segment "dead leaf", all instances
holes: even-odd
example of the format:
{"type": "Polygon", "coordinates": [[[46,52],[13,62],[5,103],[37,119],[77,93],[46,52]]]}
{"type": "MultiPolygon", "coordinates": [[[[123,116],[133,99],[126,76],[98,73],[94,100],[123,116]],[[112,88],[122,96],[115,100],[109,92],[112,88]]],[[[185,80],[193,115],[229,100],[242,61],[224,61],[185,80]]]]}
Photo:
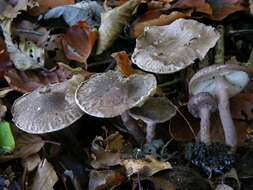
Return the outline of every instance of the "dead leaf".
{"type": "Polygon", "coordinates": [[[168,162],[164,162],[156,160],[153,156],[147,156],[143,159],[127,159],[123,161],[123,164],[126,169],[127,175],[130,176],[134,174],[140,173],[144,175],[145,176],[151,176],[156,173],[163,170],[172,168],[171,164],[168,162]]]}
{"type": "Polygon", "coordinates": [[[12,68],[12,64],[9,57],[4,41],[0,36],[0,80],[2,80],[5,73],[6,72],[10,69],[12,68]]]}
{"type": "Polygon", "coordinates": [[[98,27],[100,24],[101,16],[100,16],[103,11],[102,7],[95,1],[84,1],[71,5],[67,5],[56,7],[50,10],[46,13],[44,17],[45,19],[56,18],[62,16],[65,21],[68,25],[72,26],[76,24],[80,21],[84,21],[88,23],[91,27],[98,27]]]}
{"type": "Polygon", "coordinates": [[[62,42],[62,43],[66,57],[71,60],[74,60],[81,63],[86,63],[86,61],[89,56],[96,41],[97,37],[97,31],[92,30],[87,23],[83,22],[79,22],[79,23],[71,27],[66,33],[63,37],[62,42]]]}
{"type": "Polygon", "coordinates": [[[38,154],[34,154],[28,157],[23,159],[23,167],[26,168],[27,171],[30,172],[34,170],[41,162],[40,156],[38,154]]]}
{"type": "Polygon", "coordinates": [[[107,49],[110,48],[113,43],[118,37],[122,30],[124,26],[130,17],[134,10],[141,2],[141,0],[130,0],[128,1],[122,5],[104,13],[102,13],[101,18],[101,25],[99,29],[99,36],[97,48],[97,54],[101,54],[103,52],[107,49]]]}
{"type": "Polygon", "coordinates": [[[116,132],[112,134],[105,139],[106,146],[105,150],[107,151],[116,152],[120,152],[124,147],[126,142],[125,141],[123,137],[119,132],[116,132]]]}
{"type": "Polygon", "coordinates": [[[110,189],[119,185],[123,182],[125,178],[123,175],[116,171],[111,170],[97,171],[93,170],[90,172],[89,189],[90,190],[105,190],[110,189]]]}
{"type": "Polygon", "coordinates": [[[117,52],[112,54],[111,56],[115,59],[117,63],[117,67],[122,74],[126,77],[131,76],[129,75],[133,74],[137,72],[133,69],[131,60],[129,59],[128,54],[124,51],[120,51],[122,52],[117,52]]]}
{"type": "Polygon", "coordinates": [[[29,13],[33,16],[39,16],[41,14],[46,12],[50,9],[60,6],[73,4],[76,2],[73,0],[52,0],[54,1],[50,0],[36,0],[36,1],[38,4],[39,5],[35,7],[30,10],[29,13]]]}
{"type": "Polygon", "coordinates": [[[14,150],[11,155],[6,155],[0,156],[0,162],[2,161],[6,161],[19,158],[25,158],[38,152],[39,152],[44,145],[45,143],[39,136],[24,134],[22,134],[17,137],[16,138],[16,146],[14,150]]]}
{"type": "Polygon", "coordinates": [[[33,190],[52,190],[53,188],[53,187],[58,180],[58,176],[57,176],[55,171],[52,165],[45,159],[40,163],[40,164],[37,169],[33,182],[30,188],[28,189],[33,190]]]}
{"type": "Polygon", "coordinates": [[[221,184],[219,185],[214,189],[217,190],[232,190],[234,189],[229,186],[225,184],[221,184]]]}
{"type": "Polygon", "coordinates": [[[144,28],[150,26],[160,26],[169,24],[180,18],[186,18],[191,16],[191,11],[186,12],[186,13],[175,11],[174,11],[168,15],[162,14],[161,13],[159,14],[157,10],[149,11],[141,17],[136,20],[131,28],[131,36],[135,38],[136,38],[141,35],[144,31],[144,28]]]}
{"type": "Polygon", "coordinates": [[[94,161],[93,159],[91,162],[92,167],[97,169],[100,168],[107,168],[111,166],[121,165],[122,163],[122,157],[121,153],[105,152],[100,152],[102,153],[97,153],[97,154],[93,156],[94,161]]]}
{"type": "Polygon", "coordinates": [[[211,15],[212,13],[212,9],[211,7],[206,0],[180,0],[176,2],[173,6],[173,8],[184,9],[192,9],[196,12],[204,13],[208,15],[211,15]]]}

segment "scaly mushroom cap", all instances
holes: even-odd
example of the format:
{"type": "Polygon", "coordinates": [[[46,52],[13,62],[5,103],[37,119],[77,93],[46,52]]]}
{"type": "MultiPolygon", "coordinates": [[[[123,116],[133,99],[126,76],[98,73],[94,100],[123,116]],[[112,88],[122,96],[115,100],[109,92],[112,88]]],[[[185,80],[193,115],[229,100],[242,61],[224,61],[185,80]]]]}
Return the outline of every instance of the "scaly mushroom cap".
{"type": "Polygon", "coordinates": [[[231,97],[241,92],[248,83],[249,81],[249,77],[247,73],[244,71],[248,70],[244,67],[238,65],[230,64],[221,65],[215,64],[217,65],[212,65],[208,67],[206,67],[198,71],[191,79],[189,83],[189,92],[191,95],[195,95],[201,92],[207,92],[215,96],[216,86],[216,77],[222,77],[226,80],[227,86],[227,92],[229,96],[230,97],[231,97]]]}
{"type": "Polygon", "coordinates": [[[189,111],[194,117],[198,118],[200,117],[200,113],[199,113],[201,108],[203,107],[207,107],[210,111],[211,112],[215,112],[215,111],[217,108],[217,104],[215,99],[210,93],[204,92],[202,92],[198,94],[191,97],[189,101],[187,106],[189,111]]]}
{"type": "Polygon", "coordinates": [[[205,25],[194,20],[178,19],[169,25],[161,26],[146,27],[143,35],[136,39],[136,47],[132,56],[132,60],[134,64],[135,64],[143,70],[155,73],[173,73],[183,69],[192,64],[193,64],[195,59],[199,58],[200,60],[203,59],[210,48],[214,47],[219,37],[219,35],[213,27],[205,25]]]}
{"type": "Polygon", "coordinates": [[[39,134],[51,132],[59,130],[67,127],[73,123],[77,120],[84,114],[75,102],[75,91],[78,85],[82,82],[83,78],[80,76],[75,76],[67,81],[61,83],[51,84],[24,95],[16,100],[12,106],[12,110],[13,120],[17,127],[24,131],[34,134],[39,134]]]}
{"type": "Polygon", "coordinates": [[[109,118],[117,116],[121,114],[127,110],[133,107],[141,105],[148,97],[154,94],[157,86],[156,78],[151,74],[134,74],[128,77],[129,78],[124,78],[119,72],[113,71],[109,71],[105,73],[97,74],[89,79],[88,81],[81,84],[77,90],[75,95],[77,103],[82,110],[88,114],[96,117],[100,117],[109,118]]]}
{"type": "Polygon", "coordinates": [[[168,121],[170,119],[176,115],[176,109],[170,101],[170,100],[165,97],[150,97],[144,104],[143,106],[139,107],[135,107],[130,110],[129,111],[130,116],[137,120],[140,119],[144,121],[144,122],[161,123],[168,121]]]}

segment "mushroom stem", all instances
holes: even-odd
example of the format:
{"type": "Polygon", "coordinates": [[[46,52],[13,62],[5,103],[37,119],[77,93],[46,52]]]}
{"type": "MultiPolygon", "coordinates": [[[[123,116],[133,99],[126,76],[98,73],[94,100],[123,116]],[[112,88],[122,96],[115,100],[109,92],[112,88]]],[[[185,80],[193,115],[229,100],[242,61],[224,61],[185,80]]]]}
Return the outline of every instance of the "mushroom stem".
{"type": "Polygon", "coordinates": [[[121,118],[124,125],[127,129],[130,135],[132,135],[137,142],[138,144],[142,144],[144,141],[144,135],[142,131],[139,127],[134,119],[126,112],[125,111],[122,115],[121,113],[121,118]]]}
{"type": "Polygon", "coordinates": [[[216,91],[218,100],[218,106],[220,118],[222,123],[225,137],[225,143],[233,148],[235,148],[237,145],[237,136],[235,126],[233,121],[232,118],[230,110],[229,98],[226,89],[226,82],[224,78],[222,77],[217,77],[216,79],[217,83],[217,87],[216,91]]]}
{"type": "Polygon", "coordinates": [[[209,145],[211,141],[210,138],[210,109],[207,108],[209,107],[202,107],[199,114],[200,114],[201,121],[200,124],[200,142],[202,142],[208,145],[208,143],[209,145]]]}
{"type": "Polygon", "coordinates": [[[155,134],[155,131],[156,123],[152,122],[146,122],[146,140],[147,144],[151,143],[154,138],[155,134]]]}

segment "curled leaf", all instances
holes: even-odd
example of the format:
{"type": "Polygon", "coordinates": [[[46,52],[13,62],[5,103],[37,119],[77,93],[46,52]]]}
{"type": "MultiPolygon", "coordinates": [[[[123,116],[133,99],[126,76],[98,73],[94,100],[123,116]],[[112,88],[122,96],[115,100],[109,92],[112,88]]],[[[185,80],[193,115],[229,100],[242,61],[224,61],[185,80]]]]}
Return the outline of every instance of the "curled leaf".
{"type": "Polygon", "coordinates": [[[111,10],[105,13],[102,13],[101,20],[101,25],[99,29],[99,36],[97,48],[97,54],[101,54],[104,51],[109,48],[118,37],[118,36],[121,32],[123,27],[126,23],[136,7],[141,3],[141,0],[130,0],[128,1],[122,5],[111,10]]]}
{"type": "Polygon", "coordinates": [[[1,25],[3,30],[3,34],[5,38],[5,41],[9,55],[10,58],[13,62],[16,68],[20,70],[24,70],[42,68],[44,65],[45,54],[44,49],[37,46],[33,42],[22,39],[18,44],[14,44],[11,37],[11,20],[6,20],[1,23],[1,25]]]}
{"type": "Polygon", "coordinates": [[[66,57],[71,60],[74,60],[81,63],[86,63],[86,61],[89,56],[97,38],[97,32],[93,30],[84,22],[79,22],[78,24],[71,27],[66,33],[63,37],[62,42],[63,47],[66,57]]]}
{"type": "Polygon", "coordinates": [[[101,6],[95,1],[82,1],[82,2],[71,5],[60,6],[52,9],[47,12],[44,17],[45,19],[56,18],[62,16],[67,24],[71,26],[72,26],[79,22],[80,21],[86,21],[90,26],[95,27],[99,26],[101,17],[100,15],[103,10],[101,6]]]}

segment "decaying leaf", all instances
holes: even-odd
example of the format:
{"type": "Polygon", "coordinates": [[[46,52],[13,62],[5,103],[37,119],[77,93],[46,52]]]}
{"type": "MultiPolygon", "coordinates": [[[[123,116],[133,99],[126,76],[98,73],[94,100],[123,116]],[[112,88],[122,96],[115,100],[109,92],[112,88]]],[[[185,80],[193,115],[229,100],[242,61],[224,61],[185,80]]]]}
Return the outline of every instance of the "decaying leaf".
{"type": "Polygon", "coordinates": [[[186,18],[191,16],[191,11],[185,12],[187,13],[182,12],[174,11],[168,15],[162,14],[161,11],[155,10],[150,10],[141,17],[136,20],[131,28],[131,36],[135,38],[136,38],[141,35],[144,31],[145,26],[146,27],[153,26],[161,26],[169,24],[180,18],[186,18]]]}
{"type": "Polygon", "coordinates": [[[174,8],[185,9],[192,9],[196,12],[204,13],[208,15],[211,15],[212,13],[212,8],[208,2],[209,1],[203,0],[180,0],[176,2],[175,5],[173,5],[174,8]]]}
{"type": "Polygon", "coordinates": [[[92,27],[96,27],[100,25],[101,16],[100,15],[102,11],[103,13],[103,8],[95,1],[82,1],[82,2],[71,5],[60,6],[52,9],[47,12],[44,17],[46,19],[53,18],[57,18],[61,16],[63,17],[65,21],[68,25],[72,26],[76,24],[80,21],[85,21],[92,27]]]}
{"type": "Polygon", "coordinates": [[[26,168],[27,171],[30,172],[34,170],[41,162],[40,156],[38,154],[34,154],[28,157],[23,159],[23,167],[26,168]]]}
{"type": "Polygon", "coordinates": [[[32,190],[49,190],[53,189],[53,187],[58,180],[58,176],[57,176],[55,171],[52,165],[45,159],[40,163],[40,164],[37,169],[33,182],[30,188],[32,190]]]}
{"type": "Polygon", "coordinates": [[[105,139],[106,147],[105,149],[108,151],[115,152],[120,152],[124,147],[126,142],[125,141],[123,137],[119,132],[116,132],[112,134],[105,139]]]}
{"type": "Polygon", "coordinates": [[[93,170],[90,172],[89,189],[90,190],[105,190],[109,189],[113,187],[115,187],[121,184],[125,178],[123,175],[116,171],[111,170],[97,171],[93,170]]]}
{"type": "Polygon", "coordinates": [[[63,37],[62,42],[62,43],[66,57],[71,60],[74,60],[81,63],[86,63],[86,61],[90,54],[97,38],[97,32],[93,30],[89,27],[89,25],[84,22],[79,22],[79,23],[75,25],[70,28],[69,29],[63,37]]]}
{"type": "Polygon", "coordinates": [[[12,64],[9,57],[4,41],[0,36],[0,79],[3,79],[3,76],[5,72],[12,68],[12,64]]]}
{"type": "Polygon", "coordinates": [[[36,0],[38,4],[39,5],[35,7],[30,10],[29,13],[34,16],[37,16],[48,11],[48,10],[56,7],[66,5],[73,4],[76,2],[73,0],[52,0],[54,1],[50,0],[36,0]]]}
{"type": "Polygon", "coordinates": [[[128,54],[124,51],[120,52],[117,52],[112,54],[111,56],[115,59],[117,63],[117,67],[119,70],[123,75],[123,76],[127,77],[131,75],[132,74],[136,73],[137,72],[133,69],[131,60],[129,59],[128,54]]]}
{"type": "Polygon", "coordinates": [[[194,63],[194,60],[198,58],[198,59],[202,60],[208,52],[210,48],[214,47],[216,43],[219,38],[219,34],[215,31],[213,27],[205,25],[194,20],[178,19],[169,25],[161,26],[146,27],[143,35],[137,38],[136,47],[132,56],[132,60],[134,64],[135,64],[143,70],[155,73],[173,73],[183,69],[194,63]]]}
{"type": "Polygon", "coordinates": [[[44,145],[45,143],[39,136],[24,134],[20,135],[16,138],[16,146],[12,154],[8,155],[0,156],[0,162],[2,161],[6,161],[19,158],[25,158],[38,152],[39,152],[44,145]]]}
{"type": "Polygon", "coordinates": [[[32,0],[20,0],[16,1],[10,2],[1,1],[0,8],[1,6],[3,7],[0,13],[0,20],[2,20],[6,18],[8,19],[12,19],[16,17],[22,10],[27,10],[27,8],[31,8],[38,5],[37,4],[36,1],[32,0]]]}
{"type": "Polygon", "coordinates": [[[164,162],[156,160],[154,157],[150,156],[147,156],[143,159],[127,159],[123,161],[123,164],[126,169],[127,175],[130,176],[134,174],[140,173],[144,175],[145,176],[151,176],[156,173],[163,170],[172,168],[171,164],[168,162],[164,162]]]}
{"type": "Polygon", "coordinates": [[[10,59],[12,60],[14,64],[17,69],[22,70],[35,69],[43,67],[44,65],[45,54],[44,49],[39,47],[34,43],[30,41],[25,41],[27,40],[23,39],[17,44],[14,44],[13,40],[12,42],[11,31],[11,25],[12,21],[10,20],[6,20],[2,22],[1,21],[1,25],[3,30],[3,34],[5,38],[5,41],[9,55],[10,59]]]}
{"type": "Polygon", "coordinates": [[[101,25],[99,29],[99,36],[97,48],[97,54],[100,54],[111,46],[116,39],[117,39],[123,28],[123,27],[126,23],[136,7],[141,3],[141,0],[130,0],[128,1],[122,5],[111,10],[105,13],[102,13],[101,18],[101,25]]]}

